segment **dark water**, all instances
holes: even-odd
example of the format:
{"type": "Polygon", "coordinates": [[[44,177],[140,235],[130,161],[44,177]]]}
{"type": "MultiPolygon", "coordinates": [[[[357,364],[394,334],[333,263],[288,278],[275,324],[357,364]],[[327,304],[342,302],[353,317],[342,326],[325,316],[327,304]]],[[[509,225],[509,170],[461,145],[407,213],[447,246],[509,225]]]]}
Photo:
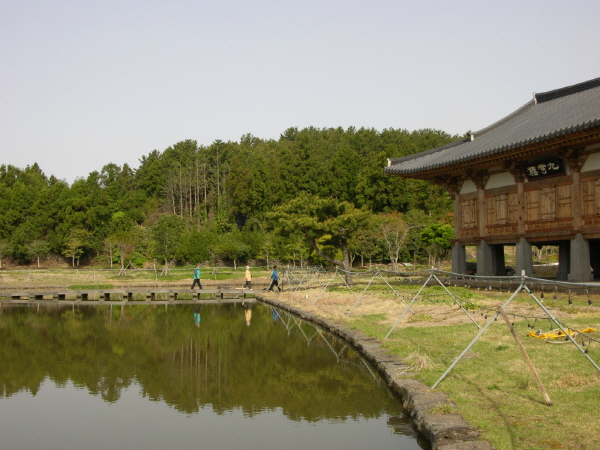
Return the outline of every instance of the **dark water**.
{"type": "Polygon", "coordinates": [[[263,305],[254,305],[250,310],[239,304],[193,306],[96,306],[41,309],[25,306],[3,307],[0,321],[0,449],[192,449],[357,449],[361,448],[414,450],[421,448],[397,401],[379,377],[362,358],[338,339],[295,317],[263,305]]]}

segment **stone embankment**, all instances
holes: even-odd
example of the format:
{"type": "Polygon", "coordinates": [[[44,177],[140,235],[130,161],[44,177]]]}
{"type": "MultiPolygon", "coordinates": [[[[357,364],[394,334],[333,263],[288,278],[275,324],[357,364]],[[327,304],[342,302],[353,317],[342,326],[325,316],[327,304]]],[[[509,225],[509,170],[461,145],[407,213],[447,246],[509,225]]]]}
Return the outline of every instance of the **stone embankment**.
{"type": "Polygon", "coordinates": [[[400,397],[405,413],[410,416],[413,428],[430,443],[432,450],[494,450],[489,443],[477,440],[480,434],[478,430],[466,422],[460,414],[432,414],[431,410],[447,404],[452,408],[456,407],[450,401],[445,394],[434,390],[416,380],[405,378],[406,366],[399,357],[389,354],[378,340],[367,336],[362,332],[348,328],[344,323],[323,318],[270,298],[257,295],[258,300],[285,310],[317,325],[340,337],[349,343],[367,359],[382,375],[390,387],[400,397]]]}

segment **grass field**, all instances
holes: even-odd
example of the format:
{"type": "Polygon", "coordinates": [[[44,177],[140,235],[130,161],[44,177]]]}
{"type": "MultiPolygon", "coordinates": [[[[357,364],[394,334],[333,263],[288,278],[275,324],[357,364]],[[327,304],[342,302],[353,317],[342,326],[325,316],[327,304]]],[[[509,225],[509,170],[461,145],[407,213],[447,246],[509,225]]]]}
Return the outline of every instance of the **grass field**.
{"type": "MultiPolygon", "coordinates": [[[[491,321],[490,326],[436,388],[447,394],[463,417],[482,432],[482,438],[499,450],[570,449],[587,450],[600,449],[600,417],[596,412],[600,396],[600,372],[573,343],[562,338],[545,340],[527,336],[530,331],[545,333],[557,327],[533,298],[524,292],[513,298],[506,311],[552,402],[552,406],[548,406],[506,323],[500,318],[493,322],[494,313],[512,294],[507,292],[470,290],[463,288],[449,288],[467,310],[460,309],[441,286],[425,290],[387,339],[384,339],[406,308],[400,297],[408,304],[417,292],[418,286],[399,287],[395,296],[384,285],[371,285],[365,295],[359,296],[362,291],[358,285],[352,294],[344,287],[325,293],[322,288],[303,291],[291,295],[284,292],[277,299],[322,316],[342,321],[382,341],[389,351],[402,357],[411,367],[404,376],[417,379],[430,386],[434,385],[457,358],[478,335],[479,329],[474,322],[482,326],[491,321]]],[[[600,296],[560,294],[556,299],[540,299],[549,312],[563,324],[578,331],[590,327],[600,330],[600,310],[600,296]]],[[[600,331],[595,332],[578,336],[577,343],[584,342],[587,355],[600,366],[600,331]]],[[[441,414],[453,412],[451,408],[441,408],[432,412],[441,414]]]]}

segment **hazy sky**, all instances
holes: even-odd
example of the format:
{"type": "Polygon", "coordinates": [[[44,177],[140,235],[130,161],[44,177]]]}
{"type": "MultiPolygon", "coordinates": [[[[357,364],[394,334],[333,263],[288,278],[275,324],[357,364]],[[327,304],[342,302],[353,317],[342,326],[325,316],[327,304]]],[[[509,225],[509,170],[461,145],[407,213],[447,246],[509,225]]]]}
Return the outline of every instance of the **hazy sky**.
{"type": "Polygon", "coordinates": [[[192,139],[207,146],[216,140],[237,141],[246,133],[265,139],[277,139],[288,127],[351,127],[419,129],[432,127],[453,134],[484,128],[528,102],[534,94],[600,77],[600,0],[485,1],[283,0],[0,0],[0,163],[22,168],[37,162],[45,173],[71,182],[111,162],[138,167],[140,158],[155,149],[162,151],[181,140],[192,139]]]}

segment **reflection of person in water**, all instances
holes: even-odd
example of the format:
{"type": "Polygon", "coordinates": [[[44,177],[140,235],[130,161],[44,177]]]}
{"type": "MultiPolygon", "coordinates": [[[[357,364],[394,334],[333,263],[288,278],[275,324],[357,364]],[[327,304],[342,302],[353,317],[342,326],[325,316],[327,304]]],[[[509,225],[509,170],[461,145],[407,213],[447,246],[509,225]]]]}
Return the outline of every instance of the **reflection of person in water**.
{"type": "Polygon", "coordinates": [[[271,308],[272,316],[274,322],[276,322],[278,319],[279,318],[279,314],[277,310],[273,308],[271,308]]]}
{"type": "Polygon", "coordinates": [[[252,305],[247,303],[247,304],[244,305],[245,309],[245,315],[246,325],[249,326],[250,326],[252,313],[252,305]]]}
{"type": "Polygon", "coordinates": [[[199,328],[200,326],[201,319],[200,310],[202,305],[198,305],[195,310],[194,313],[194,320],[195,326],[199,328]]]}

